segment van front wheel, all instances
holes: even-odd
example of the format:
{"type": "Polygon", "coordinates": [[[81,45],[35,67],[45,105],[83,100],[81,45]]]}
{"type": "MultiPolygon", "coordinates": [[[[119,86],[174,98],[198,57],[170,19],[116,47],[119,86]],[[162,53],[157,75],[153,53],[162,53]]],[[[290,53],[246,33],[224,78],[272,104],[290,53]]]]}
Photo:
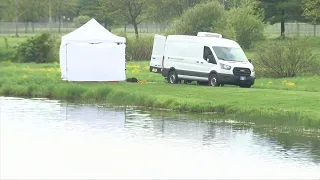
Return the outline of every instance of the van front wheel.
{"type": "Polygon", "coordinates": [[[176,74],[175,71],[170,71],[169,75],[167,79],[168,79],[168,83],[175,84],[178,82],[178,79],[176,74]]]}
{"type": "Polygon", "coordinates": [[[218,79],[217,75],[215,74],[211,74],[209,78],[209,84],[210,86],[214,86],[215,87],[220,85],[218,79]]]}

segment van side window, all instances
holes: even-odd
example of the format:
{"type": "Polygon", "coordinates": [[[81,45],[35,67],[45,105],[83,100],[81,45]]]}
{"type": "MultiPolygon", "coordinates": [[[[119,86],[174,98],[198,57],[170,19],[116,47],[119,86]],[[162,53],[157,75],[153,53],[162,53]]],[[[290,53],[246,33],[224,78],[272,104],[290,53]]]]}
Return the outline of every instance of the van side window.
{"type": "Polygon", "coordinates": [[[208,57],[209,55],[213,55],[213,54],[209,47],[205,46],[204,45],[203,58],[204,60],[208,61],[208,57]]]}

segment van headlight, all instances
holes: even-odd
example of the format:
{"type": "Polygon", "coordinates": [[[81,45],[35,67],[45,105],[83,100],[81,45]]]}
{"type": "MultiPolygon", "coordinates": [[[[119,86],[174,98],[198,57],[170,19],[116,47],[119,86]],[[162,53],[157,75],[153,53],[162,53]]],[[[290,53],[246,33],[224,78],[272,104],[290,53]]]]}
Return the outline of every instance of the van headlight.
{"type": "Polygon", "coordinates": [[[231,68],[231,66],[224,64],[220,63],[221,68],[226,70],[230,70],[231,68]]]}

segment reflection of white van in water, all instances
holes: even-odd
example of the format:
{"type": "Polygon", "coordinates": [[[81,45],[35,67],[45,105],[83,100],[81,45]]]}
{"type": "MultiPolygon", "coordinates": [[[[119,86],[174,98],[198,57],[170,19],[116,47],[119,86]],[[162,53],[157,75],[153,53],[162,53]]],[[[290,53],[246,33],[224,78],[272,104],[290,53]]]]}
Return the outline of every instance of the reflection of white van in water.
{"type": "Polygon", "coordinates": [[[169,83],[178,83],[181,79],[185,82],[197,81],[202,84],[206,83],[212,86],[217,86],[227,84],[234,85],[238,85],[241,87],[250,87],[254,84],[255,78],[255,73],[254,68],[251,62],[249,62],[245,54],[239,45],[239,44],[231,40],[222,38],[220,34],[213,33],[199,32],[197,36],[179,35],[170,35],[166,38],[165,36],[155,35],[151,60],[150,63],[150,72],[154,72],[161,73],[167,79],[169,83]]]}

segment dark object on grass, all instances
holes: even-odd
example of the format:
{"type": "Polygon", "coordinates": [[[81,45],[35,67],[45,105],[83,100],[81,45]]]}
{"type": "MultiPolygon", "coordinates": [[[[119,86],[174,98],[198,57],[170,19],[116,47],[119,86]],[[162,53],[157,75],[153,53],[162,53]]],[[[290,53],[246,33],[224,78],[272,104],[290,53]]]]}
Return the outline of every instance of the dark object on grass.
{"type": "Polygon", "coordinates": [[[129,82],[137,83],[138,81],[138,79],[133,77],[134,78],[127,78],[126,81],[129,82]]]}

